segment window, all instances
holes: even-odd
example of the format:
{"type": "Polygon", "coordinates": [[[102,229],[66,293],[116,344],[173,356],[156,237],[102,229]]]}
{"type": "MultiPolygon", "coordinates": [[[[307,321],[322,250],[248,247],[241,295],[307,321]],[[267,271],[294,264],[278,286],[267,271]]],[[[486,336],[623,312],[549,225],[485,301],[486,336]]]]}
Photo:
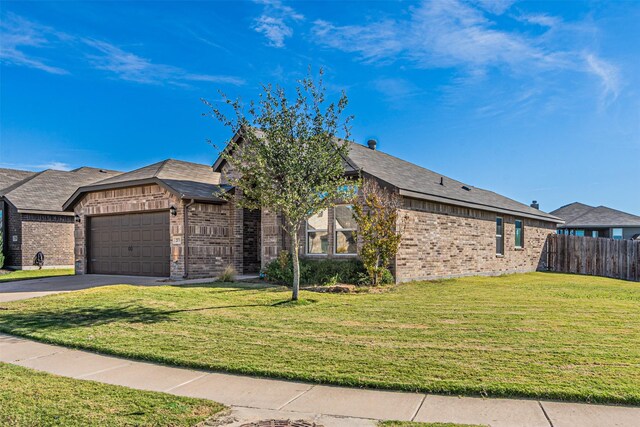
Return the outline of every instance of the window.
{"type": "Polygon", "coordinates": [[[613,228],[612,231],[612,238],[618,240],[622,240],[623,238],[623,229],[621,228],[613,228]]]}
{"type": "Polygon", "coordinates": [[[592,237],[595,238],[599,237],[599,233],[598,230],[592,230],[592,237]]]}
{"type": "Polygon", "coordinates": [[[357,248],[355,236],[356,224],[354,219],[351,205],[337,205],[334,209],[334,231],[335,235],[334,242],[334,253],[338,255],[349,255],[357,253],[357,248]]]}
{"type": "Polygon", "coordinates": [[[515,247],[518,248],[524,248],[523,222],[522,220],[515,220],[515,247]]]}
{"type": "Polygon", "coordinates": [[[307,220],[306,229],[306,244],[307,254],[327,254],[328,246],[328,211],[326,209],[312,216],[307,220]]]}
{"type": "Polygon", "coordinates": [[[503,218],[497,216],[496,221],[496,254],[499,255],[504,255],[504,245],[503,222],[503,218]]]}
{"type": "Polygon", "coordinates": [[[576,231],[575,229],[575,235],[578,236],[585,236],[585,230],[581,229],[577,229],[576,231]]]}

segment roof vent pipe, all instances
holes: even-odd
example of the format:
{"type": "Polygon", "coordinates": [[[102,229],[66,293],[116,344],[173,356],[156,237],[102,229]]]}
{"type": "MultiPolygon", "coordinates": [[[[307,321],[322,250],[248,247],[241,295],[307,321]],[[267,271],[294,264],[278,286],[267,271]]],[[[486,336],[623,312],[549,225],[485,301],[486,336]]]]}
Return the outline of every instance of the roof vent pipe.
{"type": "Polygon", "coordinates": [[[371,139],[367,141],[367,143],[368,147],[372,150],[376,150],[377,142],[375,139],[371,139]]]}
{"type": "Polygon", "coordinates": [[[444,185],[444,181],[442,176],[440,180],[440,185],[444,186],[442,185],[444,185]]]}
{"type": "Polygon", "coordinates": [[[538,211],[540,207],[538,202],[535,200],[533,200],[530,206],[531,207],[535,209],[538,209],[538,211]]]}

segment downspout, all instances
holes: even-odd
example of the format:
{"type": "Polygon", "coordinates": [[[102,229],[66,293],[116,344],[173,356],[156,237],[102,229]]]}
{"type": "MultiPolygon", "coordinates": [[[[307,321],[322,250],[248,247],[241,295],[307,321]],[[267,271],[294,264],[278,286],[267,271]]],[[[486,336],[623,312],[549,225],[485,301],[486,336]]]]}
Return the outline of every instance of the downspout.
{"type": "Polygon", "coordinates": [[[193,198],[189,203],[184,206],[184,213],[183,217],[184,225],[183,223],[184,245],[184,274],[182,278],[187,279],[189,275],[188,270],[188,235],[189,237],[188,228],[188,208],[196,202],[193,198]]]}

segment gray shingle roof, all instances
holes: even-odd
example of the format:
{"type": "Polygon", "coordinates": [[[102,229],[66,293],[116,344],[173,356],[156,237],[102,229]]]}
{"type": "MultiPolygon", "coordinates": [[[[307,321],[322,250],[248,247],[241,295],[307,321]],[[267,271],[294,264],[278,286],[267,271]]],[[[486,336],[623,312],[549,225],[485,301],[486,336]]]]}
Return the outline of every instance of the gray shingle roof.
{"type": "Polygon", "coordinates": [[[595,228],[599,227],[603,228],[616,227],[640,227],[640,216],[627,213],[604,206],[593,207],[576,202],[571,204],[564,206],[550,213],[565,219],[565,223],[561,228],[574,228],[578,227],[587,228],[595,228]]]}
{"type": "Polygon", "coordinates": [[[459,205],[540,219],[555,222],[561,222],[557,217],[493,192],[468,185],[435,172],[377,150],[373,150],[360,144],[350,142],[349,162],[356,168],[388,183],[398,188],[403,195],[450,204],[459,205]]]}
{"type": "Polygon", "coordinates": [[[156,183],[163,186],[181,198],[186,199],[195,199],[201,201],[221,202],[225,200],[215,196],[215,194],[229,190],[230,187],[220,185],[220,174],[212,171],[211,166],[172,159],[169,159],[150,165],[79,188],[64,204],[66,209],[73,205],[80,195],[88,192],[111,188],[120,188],[129,186],[142,185],[148,183],[156,183]]]}
{"type": "Polygon", "coordinates": [[[87,185],[111,176],[119,174],[120,172],[85,167],[70,171],[46,170],[36,174],[17,185],[2,196],[20,211],[63,212],[63,204],[79,186],[87,185]]]}
{"type": "Polygon", "coordinates": [[[25,180],[32,177],[38,173],[35,172],[27,171],[11,169],[0,168],[0,196],[1,196],[25,180]]]}
{"type": "MultiPolygon", "coordinates": [[[[557,217],[493,192],[468,185],[417,165],[377,150],[373,150],[360,144],[336,138],[337,143],[350,143],[350,153],[344,164],[346,173],[361,171],[397,187],[402,195],[433,201],[533,218],[561,224],[562,220],[557,217]],[[444,185],[439,185],[442,179],[444,185]]],[[[212,166],[214,170],[219,171],[224,163],[221,155],[212,166]]],[[[258,137],[263,137],[264,133],[258,129],[253,129],[258,137]]],[[[233,142],[241,137],[241,131],[233,136],[233,142]]],[[[227,145],[226,150],[232,145],[227,145]]]]}

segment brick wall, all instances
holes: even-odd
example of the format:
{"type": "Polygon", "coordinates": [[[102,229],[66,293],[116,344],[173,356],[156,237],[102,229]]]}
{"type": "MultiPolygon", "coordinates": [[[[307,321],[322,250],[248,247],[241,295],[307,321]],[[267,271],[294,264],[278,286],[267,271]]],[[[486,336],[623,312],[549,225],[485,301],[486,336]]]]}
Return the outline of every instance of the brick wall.
{"type": "Polygon", "coordinates": [[[5,266],[21,268],[22,266],[22,223],[21,214],[17,212],[17,209],[8,203],[5,203],[6,227],[6,232],[4,236],[6,243],[7,252],[5,255],[5,266]]]}
{"type": "Polygon", "coordinates": [[[238,273],[242,273],[242,251],[234,247],[237,239],[233,232],[236,209],[230,204],[217,205],[196,203],[188,208],[188,245],[189,249],[188,256],[188,266],[189,278],[210,277],[215,276],[222,272],[227,266],[232,265],[238,273]]]}
{"type": "Polygon", "coordinates": [[[515,248],[515,219],[522,219],[513,216],[412,199],[405,199],[405,208],[401,212],[401,216],[407,216],[404,236],[394,266],[398,281],[403,281],[469,275],[489,275],[506,273],[535,271],[546,258],[544,252],[546,236],[555,230],[555,224],[524,218],[524,248],[515,248]],[[496,255],[496,216],[501,216],[504,221],[504,256],[496,255]]]}
{"type": "Polygon", "coordinates": [[[263,209],[261,212],[261,264],[263,268],[277,257],[280,252],[288,249],[288,245],[285,244],[285,234],[281,226],[282,222],[282,215],[277,213],[271,212],[263,209]]]}
{"type": "MultiPolygon", "coordinates": [[[[178,215],[170,217],[170,247],[171,259],[170,277],[174,279],[182,279],[185,274],[184,253],[185,242],[184,227],[184,209],[188,202],[183,201],[156,184],[89,193],[76,205],[75,212],[81,216],[81,222],[76,224],[75,231],[76,242],[75,247],[77,275],[85,273],[86,257],[86,216],[139,212],[149,210],[163,210],[175,205],[178,215]]],[[[229,203],[220,205],[195,203],[188,207],[188,266],[187,270],[189,278],[199,278],[216,276],[230,264],[240,273],[243,272],[243,256],[242,235],[243,229],[242,210],[229,203]]]]}
{"type": "Polygon", "coordinates": [[[34,259],[37,252],[42,252],[44,256],[44,267],[53,268],[74,268],[74,218],[71,216],[49,215],[22,214],[22,269],[35,268],[34,259]]]}
{"type": "Polygon", "coordinates": [[[5,262],[5,266],[23,269],[39,269],[34,263],[35,255],[41,251],[45,257],[44,268],[73,268],[74,264],[73,217],[69,216],[20,213],[11,205],[6,203],[7,227],[5,238],[7,242],[7,250],[5,262]]]}

